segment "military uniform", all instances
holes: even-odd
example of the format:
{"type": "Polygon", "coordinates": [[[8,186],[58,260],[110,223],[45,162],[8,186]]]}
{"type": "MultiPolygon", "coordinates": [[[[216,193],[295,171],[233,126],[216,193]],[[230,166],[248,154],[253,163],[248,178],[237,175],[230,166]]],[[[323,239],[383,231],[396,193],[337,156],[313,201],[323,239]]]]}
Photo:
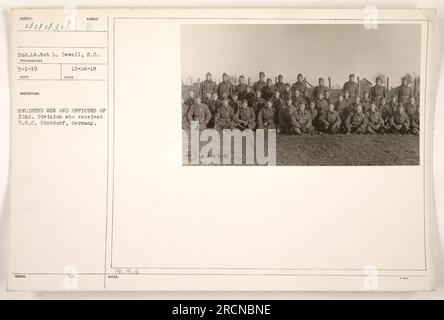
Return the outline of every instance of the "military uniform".
{"type": "Polygon", "coordinates": [[[349,114],[346,119],[345,122],[345,126],[344,126],[347,133],[353,132],[356,133],[360,134],[361,133],[365,133],[368,124],[368,120],[366,114],[363,112],[358,113],[360,112],[355,111],[355,112],[349,114]]]}
{"type": "Polygon", "coordinates": [[[214,126],[214,118],[217,111],[220,105],[221,107],[222,103],[220,100],[215,100],[211,99],[207,104],[212,116],[210,122],[209,121],[209,126],[210,128],[214,126]]]}
{"type": "Polygon", "coordinates": [[[284,103],[284,102],[281,98],[275,97],[273,98],[272,99],[272,104],[275,110],[277,111],[281,108],[284,103]]]}
{"type": "Polygon", "coordinates": [[[299,97],[294,97],[294,98],[293,102],[296,108],[299,109],[300,104],[304,103],[307,107],[307,102],[303,96],[301,95],[297,96],[299,97]]]}
{"type": "Polygon", "coordinates": [[[276,127],[275,120],[276,122],[276,113],[273,107],[269,107],[265,106],[260,109],[257,118],[258,129],[275,129],[276,127]]]}
{"type": "Polygon", "coordinates": [[[236,111],[237,113],[238,108],[239,109],[241,102],[240,100],[231,100],[229,104],[233,109],[235,113],[236,111]]]}
{"type": "Polygon", "coordinates": [[[266,104],[266,100],[261,97],[255,97],[252,101],[251,106],[254,110],[256,115],[258,115],[260,111],[265,105],[266,104]]]}
{"type": "Polygon", "coordinates": [[[327,102],[323,99],[318,99],[320,100],[316,100],[316,108],[318,112],[318,114],[322,114],[328,111],[329,107],[327,102]]]}
{"type": "Polygon", "coordinates": [[[415,105],[414,104],[408,103],[409,104],[405,104],[404,107],[405,111],[409,116],[410,117],[415,113],[417,109],[415,105]]]}
{"type": "Polygon", "coordinates": [[[311,112],[305,109],[303,111],[301,110],[296,111],[295,115],[294,116],[295,125],[294,132],[299,135],[303,133],[313,133],[315,128],[314,127],[312,123],[311,112]]]}
{"type": "Polygon", "coordinates": [[[257,92],[255,91],[260,91],[262,92],[264,87],[268,85],[267,84],[266,81],[260,80],[254,83],[254,91],[257,92]]]}
{"type": "Polygon", "coordinates": [[[296,81],[292,86],[292,92],[299,91],[303,97],[304,94],[307,89],[307,85],[306,85],[305,81],[301,81],[303,82],[296,81]]]}
{"type": "Polygon", "coordinates": [[[212,80],[204,80],[201,84],[199,89],[199,93],[201,97],[204,97],[208,93],[212,94],[217,92],[217,84],[212,80]]]}
{"type": "Polygon", "coordinates": [[[390,119],[390,128],[392,132],[397,133],[406,133],[409,131],[410,127],[410,120],[408,115],[404,112],[395,111],[392,115],[390,119]]]}
{"type": "Polygon", "coordinates": [[[420,133],[420,114],[418,109],[415,113],[410,116],[410,133],[414,134],[415,135],[419,135],[420,133]]]}
{"type": "Polygon", "coordinates": [[[232,119],[234,114],[234,112],[233,108],[228,105],[227,106],[223,105],[219,105],[221,106],[218,108],[214,118],[214,129],[218,130],[227,129],[232,129],[233,125],[232,119]]]}
{"type": "Polygon", "coordinates": [[[294,121],[294,117],[297,111],[295,107],[291,105],[290,106],[286,105],[283,105],[278,111],[277,109],[278,115],[278,126],[281,132],[286,133],[297,133],[293,131],[296,126],[296,122],[294,121]]]}
{"type": "Polygon", "coordinates": [[[209,108],[212,115],[213,116],[214,116],[218,108],[222,103],[220,100],[215,100],[211,99],[207,104],[209,108]]]}
{"type": "Polygon", "coordinates": [[[377,107],[379,105],[380,101],[382,98],[386,98],[386,88],[382,85],[374,85],[370,90],[370,99],[371,101],[376,103],[377,107]]]}
{"type": "Polygon", "coordinates": [[[243,98],[240,100],[245,99],[248,101],[248,105],[251,106],[252,106],[252,103],[255,98],[256,97],[254,93],[251,92],[247,93],[248,92],[244,93],[243,98]]]}
{"type": "Polygon", "coordinates": [[[248,85],[244,83],[239,83],[239,84],[235,86],[235,90],[234,90],[237,94],[239,99],[241,100],[246,98],[245,96],[247,89],[248,85]]]}
{"type": "Polygon", "coordinates": [[[369,99],[362,99],[361,101],[362,109],[364,112],[368,112],[366,111],[370,110],[371,100],[369,99]]]}
{"type": "Polygon", "coordinates": [[[398,87],[397,86],[396,90],[398,98],[398,102],[403,103],[404,103],[408,102],[410,98],[414,97],[414,93],[412,88],[408,86],[402,85],[398,87]]]}
{"type": "Polygon", "coordinates": [[[382,117],[380,112],[376,110],[375,111],[369,110],[367,113],[367,117],[368,121],[367,130],[368,133],[382,133],[386,131],[385,123],[384,119],[382,117]]]}
{"type": "Polygon", "coordinates": [[[231,82],[229,81],[224,81],[220,83],[218,87],[218,93],[219,97],[222,97],[224,93],[225,94],[229,97],[234,93],[234,88],[231,82]]]}
{"type": "Polygon", "coordinates": [[[281,92],[280,96],[284,101],[290,99],[294,98],[293,97],[293,94],[291,90],[286,91],[288,90],[287,89],[282,92],[281,92]]]}
{"type": "Polygon", "coordinates": [[[335,108],[335,110],[339,112],[340,116],[345,119],[345,118],[348,114],[350,110],[349,109],[349,103],[345,100],[341,100],[343,101],[337,101],[335,108]]]}
{"type": "Polygon", "coordinates": [[[339,112],[335,110],[328,110],[322,114],[319,120],[320,128],[323,131],[330,133],[338,133],[340,129],[341,121],[342,123],[341,118],[339,112]]]}
{"type": "Polygon", "coordinates": [[[211,119],[211,113],[209,108],[206,104],[202,103],[198,104],[195,104],[191,106],[187,114],[187,118],[190,124],[191,124],[192,121],[198,121],[199,123],[199,129],[201,130],[207,128],[208,125],[211,119]]]}
{"type": "Polygon", "coordinates": [[[274,85],[270,86],[267,85],[263,87],[262,92],[262,97],[267,100],[273,97],[274,93],[275,90],[276,92],[274,85]]]}
{"type": "Polygon", "coordinates": [[[325,95],[325,92],[329,91],[328,87],[324,85],[318,85],[313,89],[312,96],[316,100],[320,92],[321,93],[324,95],[325,95]]]}
{"type": "Polygon", "coordinates": [[[393,113],[397,111],[398,106],[398,102],[391,101],[389,104],[389,108],[391,113],[393,113]]]}
{"type": "Polygon", "coordinates": [[[354,97],[358,96],[358,84],[355,82],[348,81],[344,83],[342,92],[348,91],[350,96],[350,97],[354,97]]]}
{"type": "Polygon", "coordinates": [[[255,114],[253,108],[249,107],[242,107],[234,114],[233,118],[234,126],[241,129],[253,129],[256,127],[255,114]]]}
{"type": "Polygon", "coordinates": [[[284,82],[280,82],[278,81],[275,85],[275,89],[277,92],[278,90],[281,95],[285,90],[286,84],[284,82]]]}
{"type": "Polygon", "coordinates": [[[189,110],[189,106],[184,103],[182,105],[182,129],[189,129],[189,123],[187,117],[188,112],[189,110]]]}
{"type": "Polygon", "coordinates": [[[195,104],[195,99],[190,97],[187,97],[187,98],[184,103],[185,104],[190,107],[194,104],[195,104]]]}
{"type": "Polygon", "coordinates": [[[391,109],[388,105],[384,104],[385,105],[380,104],[378,108],[379,113],[380,111],[381,116],[384,121],[385,124],[387,125],[391,116],[392,112],[393,113],[391,109]]]}

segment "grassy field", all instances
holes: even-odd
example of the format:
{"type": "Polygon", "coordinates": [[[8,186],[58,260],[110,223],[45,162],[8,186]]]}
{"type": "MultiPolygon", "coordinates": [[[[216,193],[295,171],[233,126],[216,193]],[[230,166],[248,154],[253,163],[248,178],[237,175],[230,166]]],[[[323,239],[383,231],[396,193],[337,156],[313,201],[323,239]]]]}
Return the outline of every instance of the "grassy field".
{"type": "MultiPolygon", "coordinates": [[[[382,135],[349,135],[339,134],[307,135],[299,136],[278,134],[276,137],[276,161],[277,165],[286,166],[339,166],[358,165],[362,166],[375,165],[419,165],[419,137],[412,135],[396,135],[392,134],[382,135]]],[[[245,145],[243,145],[244,161],[245,159],[245,145]]],[[[201,147],[207,143],[201,142],[201,147]]],[[[223,149],[221,140],[221,151],[223,149]]]]}
{"type": "Polygon", "coordinates": [[[277,165],[359,165],[363,166],[370,165],[419,165],[419,137],[411,135],[349,135],[337,134],[334,135],[292,136],[278,135],[276,143],[277,153],[277,165]]]}

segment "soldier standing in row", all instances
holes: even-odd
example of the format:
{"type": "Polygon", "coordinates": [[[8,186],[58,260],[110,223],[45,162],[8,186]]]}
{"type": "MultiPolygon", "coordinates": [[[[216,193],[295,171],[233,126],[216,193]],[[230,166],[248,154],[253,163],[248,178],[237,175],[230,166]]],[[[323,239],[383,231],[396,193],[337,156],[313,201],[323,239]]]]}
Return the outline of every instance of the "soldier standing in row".
{"type": "Polygon", "coordinates": [[[262,89],[262,94],[263,98],[267,100],[273,97],[275,89],[275,88],[271,79],[269,78],[268,77],[266,84],[262,89]]]}
{"type": "Polygon", "coordinates": [[[239,84],[235,87],[235,91],[237,94],[239,99],[241,100],[247,98],[246,96],[247,90],[248,85],[245,82],[245,78],[242,74],[239,78],[239,84]]]}
{"type": "Polygon", "coordinates": [[[376,103],[377,106],[379,106],[380,101],[382,98],[386,98],[386,89],[382,83],[382,79],[379,77],[376,78],[376,83],[370,90],[370,97],[371,101],[376,103]]]}
{"type": "Polygon", "coordinates": [[[198,96],[195,100],[195,104],[192,105],[189,110],[187,114],[187,118],[190,125],[192,121],[198,121],[199,123],[199,130],[203,130],[203,129],[207,128],[208,125],[211,119],[211,113],[207,105],[201,102],[201,98],[198,96]]]}
{"type": "Polygon", "coordinates": [[[398,97],[398,102],[403,104],[408,102],[409,100],[409,98],[414,97],[414,93],[412,88],[408,85],[408,79],[407,77],[403,77],[402,80],[402,84],[398,87],[396,89],[396,93],[398,97]]]}
{"type": "Polygon", "coordinates": [[[307,86],[301,73],[299,73],[297,77],[297,81],[292,85],[292,91],[294,92],[298,91],[300,92],[302,96],[304,96],[306,91],[307,91],[307,86]]]}
{"type": "Polygon", "coordinates": [[[206,75],[206,80],[203,81],[200,86],[199,91],[199,95],[202,97],[208,96],[207,95],[208,92],[211,95],[216,92],[217,92],[217,84],[212,80],[212,76],[210,72],[209,71],[206,75]]]}
{"type": "Polygon", "coordinates": [[[233,86],[229,79],[227,74],[225,73],[223,73],[223,81],[219,84],[218,89],[218,95],[221,97],[231,97],[232,93],[233,95],[234,90],[233,86]]]}
{"type": "Polygon", "coordinates": [[[354,74],[350,74],[349,77],[349,81],[345,82],[343,86],[343,92],[348,91],[350,96],[353,97],[355,97],[359,95],[357,82],[355,82],[355,76],[354,74]]]}
{"type": "Polygon", "coordinates": [[[321,92],[324,97],[325,92],[329,91],[328,87],[326,87],[324,83],[324,79],[323,78],[319,78],[318,82],[318,86],[316,86],[313,90],[312,95],[313,99],[315,99],[319,96],[319,92],[320,94],[321,92]]]}
{"type": "Polygon", "coordinates": [[[285,90],[285,84],[283,80],[283,76],[281,73],[278,77],[278,81],[275,85],[275,90],[279,91],[280,95],[282,95],[285,90]]]}
{"type": "Polygon", "coordinates": [[[254,91],[257,92],[258,90],[260,91],[264,90],[262,89],[268,84],[265,81],[265,74],[262,70],[259,74],[259,79],[258,81],[254,83],[254,91]]]}

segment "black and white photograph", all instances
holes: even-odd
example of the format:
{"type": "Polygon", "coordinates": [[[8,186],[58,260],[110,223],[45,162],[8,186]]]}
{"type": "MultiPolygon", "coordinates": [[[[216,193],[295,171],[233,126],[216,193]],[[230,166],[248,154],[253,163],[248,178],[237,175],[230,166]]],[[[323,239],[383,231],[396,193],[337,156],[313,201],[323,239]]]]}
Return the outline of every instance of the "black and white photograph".
{"type": "Polygon", "coordinates": [[[181,30],[183,164],[234,165],[333,166],[390,166],[419,165],[420,153],[420,110],[421,26],[416,24],[381,24],[374,26],[358,24],[183,24],[181,30]]]}

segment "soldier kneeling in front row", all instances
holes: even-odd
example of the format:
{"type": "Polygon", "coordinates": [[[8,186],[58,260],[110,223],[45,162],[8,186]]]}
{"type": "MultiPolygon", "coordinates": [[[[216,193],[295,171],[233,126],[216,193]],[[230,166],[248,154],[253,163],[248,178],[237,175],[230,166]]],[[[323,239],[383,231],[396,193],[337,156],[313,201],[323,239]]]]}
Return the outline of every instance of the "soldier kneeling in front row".
{"type": "Polygon", "coordinates": [[[299,110],[295,112],[294,119],[295,128],[294,126],[294,132],[299,135],[304,134],[311,134],[313,133],[315,128],[312,124],[312,121],[310,111],[306,110],[305,107],[305,103],[300,103],[299,108],[299,110]]]}
{"type": "Polygon", "coordinates": [[[365,133],[366,131],[367,126],[368,122],[367,117],[362,110],[362,105],[358,104],[357,104],[354,112],[350,113],[347,117],[345,121],[345,128],[346,134],[354,133],[359,134],[365,133]]]}
{"type": "Polygon", "coordinates": [[[276,114],[273,106],[273,102],[270,98],[265,104],[259,111],[257,119],[258,129],[274,129],[276,128],[275,121],[276,114]]]}
{"type": "Polygon", "coordinates": [[[376,110],[376,106],[375,102],[370,103],[370,108],[367,113],[368,124],[367,127],[367,133],[373,134],[378,133],[384,133],[386,130],[383,119],[380,112],[376,110]]]}
{"type": "Polygon", "coordinates": [[[293,106],[292,101],[291,99],[287,99],[283,105],[278,109],[278,133],[289,134],[297,134],[296,127],[296,123],[294,119],[294,117],[297,111],[296,107],[293,106]]]}
{"type": "Polygon", "coordinates": [[[245,98],[241,103],[239,108],[235,114],[234,113],[233,119],[234,127],[238,128],[242,130],[247,129],[251,129],[251,130],[255,129],[256,125],[255,113],[253,108],[249,107],[248,106],[248,102],[245,98]]]}
{"type": "Polygon", "coordinates": [[[390,129],[392,133],[404,134],[408,133],[408,132],[410,128],[410,121],[409,117],[405,111],[404,112],[404,107],[402,103],[399,103],[398,108],[398,110],[393,113],[391,117],[389,122],[390,124],[390,129]]]}
{"type": "Polygon", "coordinates": [[[325,111],[321,116],[319,120],[320,130],[327,133],[332,133],[334,134],[339,132],[341,123],[341,119],[338,111],[335,110],[334,105],[333,103],[330,103],[328,111],[325,111]]]}
{"type": "Polygon", "coordinates": [[[222,102],[222,103],[218,108],[215,113],[214,120],[214,129],[219,130],[228,129],[232,129],[233,125],[232,119],[234,114],[233,108],[229,105],[229,101],[226,97],[222,102]]]}

